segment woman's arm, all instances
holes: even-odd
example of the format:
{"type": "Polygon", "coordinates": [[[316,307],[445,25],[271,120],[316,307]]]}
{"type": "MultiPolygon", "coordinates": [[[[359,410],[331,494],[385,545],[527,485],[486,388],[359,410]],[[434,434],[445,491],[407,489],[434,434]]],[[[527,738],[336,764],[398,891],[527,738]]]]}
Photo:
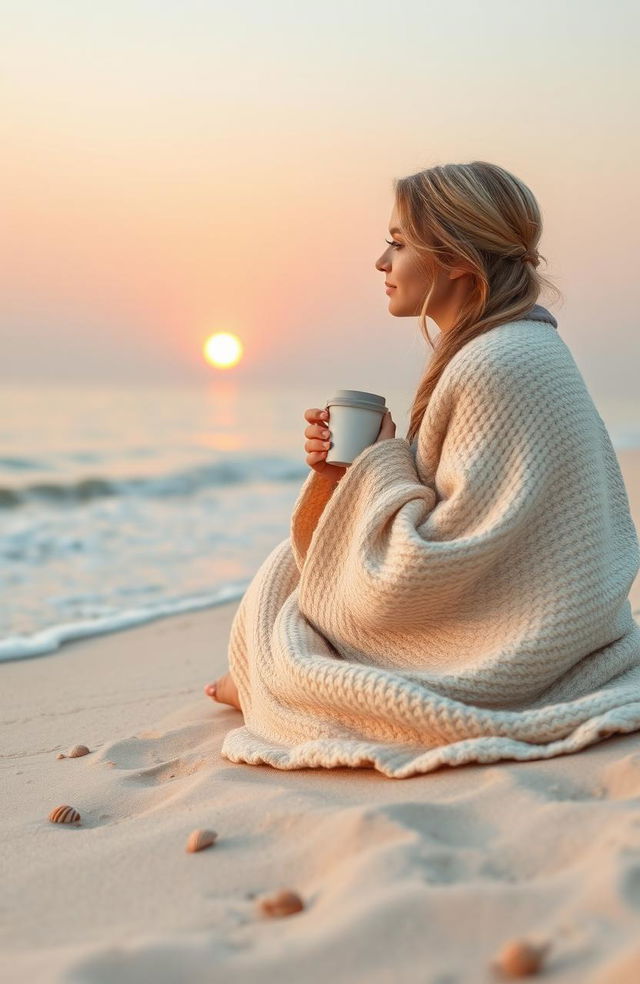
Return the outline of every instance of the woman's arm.
{"type": "MultiPolygon", "coordinates": [[[[319,519],[336,486],[343,478],[349,466],[343,467],[329,465],[319,471],[313,464],[313,470],[305,482],[294,506],[291,522],[291,541],[298,568],[301,572],[308,549],[319,519]]],[[[383,417],[375,444],[395,437],[396,426],[392,419],[390,411],[387,410],[383,417]]],[[[304,413],[307,420],[317,420],[318,411],[309,410],[304,413]]],[[[327,451],[314,452],[326,457],[327,451]]]]}
{"type": "Polygon", "coordinates": [[[303,485],[293,508],[290,527],[291,544],[298,568],[301,573],[311,540],[319,519],[334,490],[341,480],[327,477],[316,471],[312,470],[303,485]]]}

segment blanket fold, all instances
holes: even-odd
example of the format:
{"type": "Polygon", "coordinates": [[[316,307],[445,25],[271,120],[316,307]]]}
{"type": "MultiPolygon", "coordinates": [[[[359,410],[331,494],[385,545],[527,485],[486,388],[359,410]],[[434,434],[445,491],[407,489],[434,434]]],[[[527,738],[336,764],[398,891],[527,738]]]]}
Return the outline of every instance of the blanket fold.
{"type": "Polygon", "coordinates": [[[290,536],[275,547],[255,575],[235,614],[229,644],[229,666],[238,688],[246,725],[226,735],[221,753],[231,761],[288,769],[303,767],[372,766],[387,776],[401,778],[471,761],[543,758],[578,750],[608,734],[640,729],[640,633],[627,596],[640,566],[640,551],[622,475],[607,430],[552,316],[537,304],[532,316],[498,326],[468,343],[451,360],[432,395],[414,445],[399,437],[365,447],[337,485],[311,470],[293,507],[290,536]]]}

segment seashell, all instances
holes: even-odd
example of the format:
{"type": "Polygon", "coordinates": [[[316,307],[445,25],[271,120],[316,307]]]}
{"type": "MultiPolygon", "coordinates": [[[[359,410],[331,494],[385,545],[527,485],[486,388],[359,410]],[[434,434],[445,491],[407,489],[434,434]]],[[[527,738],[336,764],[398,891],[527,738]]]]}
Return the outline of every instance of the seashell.
{"type": "Polygon", "coordinates": [[[62,805],[51,811],[48,818],[51,822],[68,824],[73,823],[79,823],[81,818],[79,812],[72,807],[67,805],[62,805]]]}
{"type": "Polygon", "coordinates": [[[211,830],[199,829],[195,829],[189,836],[185,849],[189,852],[196,852],[204,849],[214,844],[217,838],[217,833],[211,830]]]}
{"type": "Polygon", "coordinates": [[[538,972],[541,968],[545,956],[550,946],[549,942],[534,943],[523,939],[516,939],[505,944],[499,953],[495,962],[498,968],[511,977],[524,977],[538,972]]]}
{"type": "Polygon", "coordinates": [[[280,917],[290,915],[304,909],[304,904],[300,896],[295,892],[288,890],[281,890],[269,896],[263,897],[259,902],[259,906],[263,914],[270,917],[280,917]]]}
{"type": "Polygon", "coordinates": [[[69,752],[67,757],[71,758],[76,757],[80,757],[90,753],[90,749],[84,745],[80,744],[74,746],[69,752]]]}
{"type": "Polygon", "coordinates": [[[66,755],[63,753],[59,752],[56,756],[56,760],[57,758],[58,760],[66,758],[66,755]]]}

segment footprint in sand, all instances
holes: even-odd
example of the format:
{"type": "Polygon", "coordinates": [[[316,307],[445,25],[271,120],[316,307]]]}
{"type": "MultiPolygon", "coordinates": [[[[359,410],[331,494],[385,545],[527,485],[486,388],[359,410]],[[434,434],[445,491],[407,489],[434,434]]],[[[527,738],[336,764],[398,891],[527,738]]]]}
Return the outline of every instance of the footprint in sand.
{"type": "Polygon", "coordinates": [[[143,735],[137,735],[105,745],[100,751],[98,758],[102,763],[113,763],[109,768],[125,773],[123,779],[141,785],[153,786],[193,775],[209,763],[215,747],[215,737],[208,722],[199,722],[192,725],[184,725],[177,729],[164,732],[147,732],[143,735]]]}

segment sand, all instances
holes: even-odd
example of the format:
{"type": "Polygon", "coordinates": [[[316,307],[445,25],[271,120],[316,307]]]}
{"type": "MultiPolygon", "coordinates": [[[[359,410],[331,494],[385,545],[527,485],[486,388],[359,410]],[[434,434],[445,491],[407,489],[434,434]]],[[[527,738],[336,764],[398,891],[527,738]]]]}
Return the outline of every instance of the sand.
{"type": "MultiPolygon", "coordinates": [[[[445,767],[427,775],[394,781],[371,769],[278,771],[267,766],[234,765],[220,756],[226,731],[243,723],[241,713],[205,697],[202,685],[226,672],[226,645],[236,603],[66,645],[55,654],[0,665],[2,745],[0,979],[13,982],[287,982],[346,981],[450,984],[507,980],[491,963],[506,942],[515,938],[551,941],[541,979],[582,984],[636,984],[640,979],[640,733],[609,738],[578,753],[548,760],[445,767]],[[258,899],[283,887],[297,891],[305,903],[304,911],[276,920],[261,915],[258,899]],[[216,845],[193,855],[184,850],[189,833],[200,826],[218,832],[216,845]],[[75,806],[83,821],[78,828],[49,823],[48,813],[61,803],[75,806]],[[56,760],[56,753],[83,742],[92,752],[81,758],[56,760]]],[[[637,529],[640,524],[640,454],[622,450],[619,455],[637,529]]],[[[640,578],[630,593],[634,613],[640,622],[640,578]]]]}

